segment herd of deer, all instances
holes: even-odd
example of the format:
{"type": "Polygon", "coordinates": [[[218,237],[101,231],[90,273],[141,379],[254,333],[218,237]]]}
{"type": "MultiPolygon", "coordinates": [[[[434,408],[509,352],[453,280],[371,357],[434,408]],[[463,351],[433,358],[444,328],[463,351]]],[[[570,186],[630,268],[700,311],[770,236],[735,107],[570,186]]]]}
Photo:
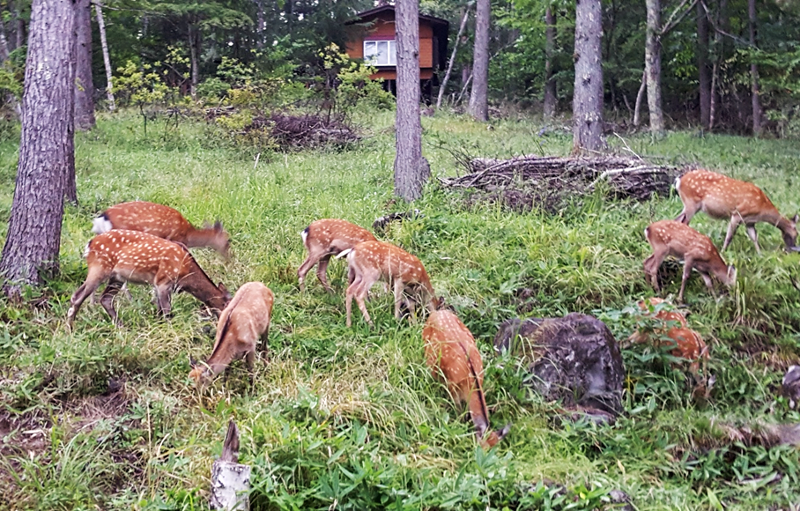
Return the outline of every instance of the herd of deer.
{"type": "MultiPolygon", "coordinates": [[[[72,296],[68,317],[70,329],[81,304],[107,281],[99,301],[117,325],[121,325],[112,300],[127,281],[154,285],[159,313],[166,315],[170,312],[171,295],[178,291],[187,291],[220,315],[211,356],[202,365],[192,361],[191,376],[201,389],[234,360],[243,358],[252,373],[258,341],[265,352],[275,294],[260,282],[245,283],[232,298],[222,284],[215,285],[190,254],[188,247],[210,247],[229,258],[230,238],[219,223],[197,230],[177,211],[166,206],[145,202],[128,202],[111,207],[94,220],[92,231],[98,235],[88,243],[85,255],[88,267],[87,279],[72,296]]],[[[299,288],[304,291],[306,274],[316,265],[319,282],[330,292],[326,269],[331,257],[347,258],[349,284],[346,291],[346,325],[351,326],[352,302],[354,298],[367,324],[373,325],[365,303],[370,288],[380,279],[393,288],[395,317],[400,319],[401,304],[405,304],[413,318],[415,303],[426,304],[430,314],[422,332],[426,361],[435,376],[444,380],[454,400],[466,402],[481,445],[491,448],[507,434],[511,425],[489,433],[489,418],[483,391],[483,363],[473,335],[454,313],[441,307],[421,260],[395,245],[377,240],[368,230],[341,219],[315,220],[300,235],[309,254],[298,270],[299,288]]],[[[683,300],[685,285],[693,267],[697,270],[713,293],[712,275],[729,287],[735,283],[736,269],[725,264],[711,240],[686,225],[700,209],[712,217],[731,219],[723,249],[728,246],[739,224],[744,223],[759,253],[755,223],[770,222],[781,230],[788,250],[795,250],[797,217],[790,221],[783,217],[757,186],[704,170],[691,171],[677,180],[675,185],[685,207],[677,220],[656,221],[644,231],[654,253],[643,262],[646,278],[658,292],[657,270],[668,254],[685,261],[679,300],[683,300]]],[[[673,355],[692,360],[691,372],[696,375],[700,359],[708,359],[707,348],[698,334],[689,329],[682,313],[652,309],[664,300],[653,298],[638,303],[643,312],[664,323],[656,332],[674,346],[673,355]]],[[[648,341],[649,335],[642,332],[631,337],[636,342],[648,341]]]]}

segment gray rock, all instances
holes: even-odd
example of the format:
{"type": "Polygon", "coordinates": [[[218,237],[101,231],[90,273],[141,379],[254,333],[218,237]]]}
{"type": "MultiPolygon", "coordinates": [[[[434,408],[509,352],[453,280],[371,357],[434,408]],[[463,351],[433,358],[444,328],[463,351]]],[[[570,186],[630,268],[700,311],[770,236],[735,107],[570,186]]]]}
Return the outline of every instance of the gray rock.
{"type": "Polygon", "coordinates": [[[508,350],[524,358],[529,363],[529,369],[534,376],[532,384],[536,390],[548,399],[561,401],[564,407],[576,406],[597,408],[616,415],[622,411],[622,393],[625,370],[618,344],[606,325],[592,316],[576,313],[571,313],[562,318],[540,318],[524,320],[510,319],[502,324],[495,338],[494,345],[497,351],[508,350]]]}

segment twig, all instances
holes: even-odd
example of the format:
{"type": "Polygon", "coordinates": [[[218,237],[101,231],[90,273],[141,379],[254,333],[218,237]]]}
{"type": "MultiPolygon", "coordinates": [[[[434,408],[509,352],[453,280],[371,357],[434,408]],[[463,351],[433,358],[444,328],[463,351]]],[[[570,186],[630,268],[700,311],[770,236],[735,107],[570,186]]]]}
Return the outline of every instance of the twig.
{"type": "Polygon", "coordinates": [[[645,161],[640,156],[631,149],[627,143],[620,135],[615,132],[614,131],[613,135],[620,139],[625,146],[626,150],[632,154],[641,161],[645,161]]]}

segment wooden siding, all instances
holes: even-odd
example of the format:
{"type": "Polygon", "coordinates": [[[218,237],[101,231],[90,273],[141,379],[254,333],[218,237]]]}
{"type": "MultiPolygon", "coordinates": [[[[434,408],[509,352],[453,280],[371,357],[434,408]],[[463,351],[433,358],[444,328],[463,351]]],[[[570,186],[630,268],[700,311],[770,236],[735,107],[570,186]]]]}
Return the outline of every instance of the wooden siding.
{"type": "MultiPolygon", "coordinates": [[[[363,59],[363,42],[373,37],[381,39],[394,39],[395,35],[394,13],[383,13],[365,21],[374,22],[374,26],[368,33],[356,26],[352,28],[353,39],[347,42],[345,50],[349,57],[355,59],[363,59]]],[[[434,52],[433,29],[429,22],[420,19],[420,69],[430,71],[421,73],[421,78],[426,79],[432,77],[434,64],[434,52]]],[[[381,66],[380,71],[371,78],[396,79],[395,66],[381,66]]]]}
{"type": "MultiPolygon", "coordinates": [[[[397,76],[396,70],[392,67],[383,68],[376,73],[369,77],[374,80],[376,79],[396,80],[397,76]]],[[[421,69],[420,72],[420,80],[425,80],[433,78],[433,69],[421,69]]]]}

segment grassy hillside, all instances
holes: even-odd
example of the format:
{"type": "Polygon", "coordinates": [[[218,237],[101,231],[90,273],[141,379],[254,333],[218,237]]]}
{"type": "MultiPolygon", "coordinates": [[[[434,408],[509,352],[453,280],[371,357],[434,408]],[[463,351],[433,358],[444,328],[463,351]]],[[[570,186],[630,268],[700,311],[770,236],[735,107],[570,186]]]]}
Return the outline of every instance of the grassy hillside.
{"type": "MultiPolygon", "coordinates": [[[[631,317],[622,311],[651,294],[640,266],[650,250],[641,233],[652,220],[675,217],[681,208],[677,197],[642,204],[606,201],[600,194],[578,200],[556,216],[536,211],[520,215],[429,184],[418,204],[422,217],[393,225],[383,237],[421,257],[439,294],[443,295],[478,339],[486,367],[485,388],[494,427],[513,421],[512,433],[493,451],[485,453],[476,446],[470,422],[424,365],[420,325],[394,321],[390,296],[379,296],[367,303],[377,327],[370,331],[357,312],[352,330],[344,327],[344,262],[333,261],[328,272],[337,294],[328,295],[310,274],[306,293],[297,290],[296,271],[305,256],[299,233],[314,218],[340,217],[368,227],[377,216],[405,208],[392,199],[394,145],[391,113],[364,120],[368,137],[352,151],[261,155],[256,167],[252,151],[232,149],[201,124],[184,123],[176,130],[149,126],[146,139],[136,116],[101,118],[96,129],[75,138],[80,206],[67,208],[62,241],[61,276],[42,290],[30,290],[27,305],[0,304],[0,509],[204,509],[211,464],[219,454],[228,419],[236,419],[242,434],[242,462],[253,465],[253,509],[592,509],[605,507],[609,490],[628,492],[638,509],[787,509],[800,500],[797,450],[729,441],[733,426],[800,420],[775,393],[786,366],[797,361],[800,293],[792,284],[800,256],[784,254],[778,230],[761,224],[762,257],[741,230],[724,256],[739,269],[739,287],[715,301],[695,273],[686,291],[692,324],[710,344],[716,386],[710,403],[694,405],[683,373],[652,361],[640,348],[626,350],[626,414],[611,427],[559,421],[556,404],[546,402],[524,384],[525,370],[511,357],[495,358],[490,344],[500,322],[511,316],[560,316],[573,310],[601,316],[620,340],[631,332],[631,317]],[[239,367],[200,397],[188,378],[188,354],[200,359],[210,353],[215,325],[190,295],[175,295],[172,319],[157,318],[150,288],[131,286],[132,300],[121,296],[117,303],[125,328],[115,329],[100,306],[85,305],[70,333],[64,322],[71,294],[85,278],[84,246],[90,238],[91,218],[110,204],[138,198],[177,207],[192,223],[220,219],[232,236],[233,261],[226,264],[211,250],[194,251],[206,273],[233,289],[250,280],[261,280],[276,293],[268,364],[258,364],[254,389],[248,389],[246,371],[239,367]]],[[[789,142],[675,133],[655,143],[647,135],[626,139],[634,153],[677,163],[694,162],[761,185],[785,214],[798,212],[800,146],[789,142]]],[[[480,156],[509,156],[522,153],[567,154],[571,135],[558,129],[540,137],[536,121],[499,121],[492,130],[459,117],[424,118],[424,149],[436,177],[459,173],[451,151],[480,156]]],[[[4,239],[13,191],[18,139],[0,142],[0,236],[4,239]]],[[[700,214],[691,224],[721,245],[727,225],[700,214]]],[[[679,273],[666,290],[677,294],[679,273]]]]}

